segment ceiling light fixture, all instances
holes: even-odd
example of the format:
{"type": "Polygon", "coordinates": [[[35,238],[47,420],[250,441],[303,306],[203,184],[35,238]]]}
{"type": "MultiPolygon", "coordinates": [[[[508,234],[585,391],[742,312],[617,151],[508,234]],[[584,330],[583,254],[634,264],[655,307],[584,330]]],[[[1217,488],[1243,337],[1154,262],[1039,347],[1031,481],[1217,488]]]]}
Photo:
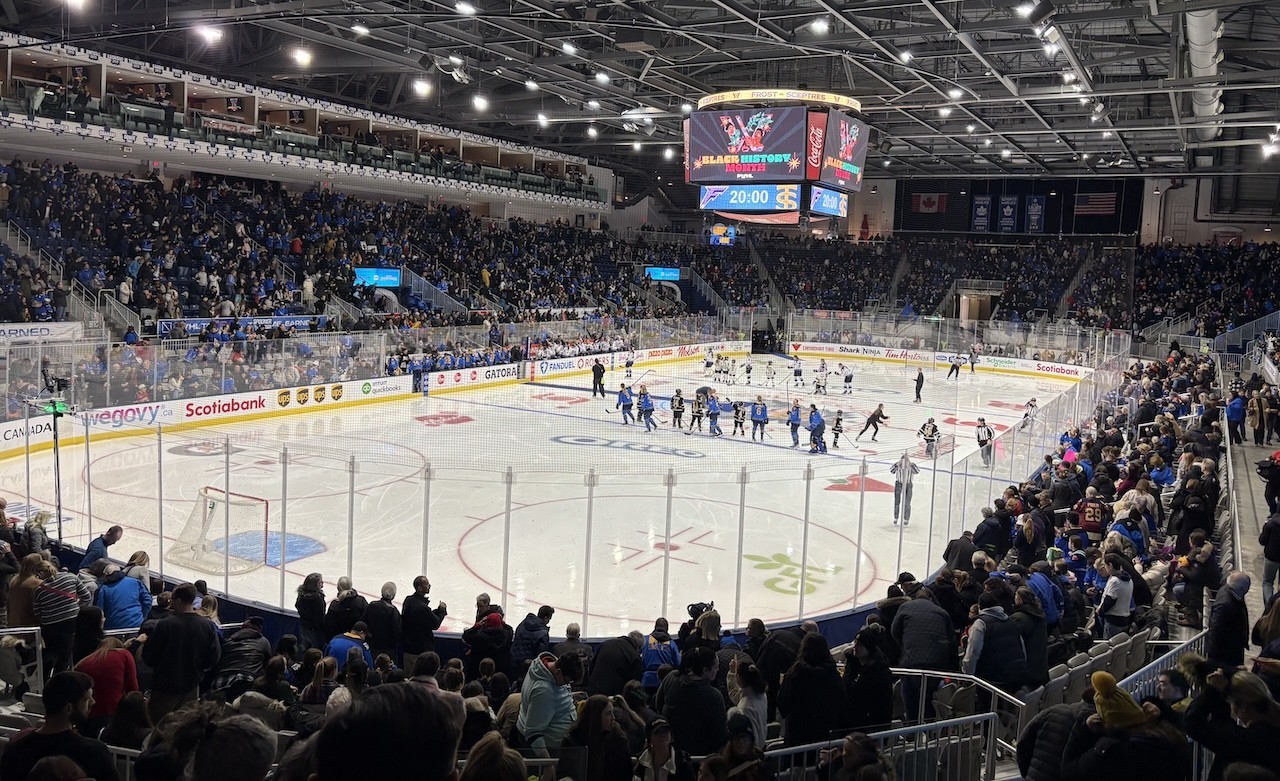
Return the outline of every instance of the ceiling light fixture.
{"type": "Polygon", "coordinates": [[[1077,76],[1074,71],[1066,71],[1062,73],[1063,82],[1066,84],[1071,84],[1076,80],[1077,76]]]}
{"type": "Polygon", "coordinates": [[[1015,10],[1018,16],[1022,18],[1028,18],[1034,9],[1034,5],[1030,3],[1025,3],[1018,6],[1015,10]]]}
{"type": "Polygon", "coordinates": [[[1051,189],[1048,194],[1051,197],[1056,197],[1057,195],[1056,189],[1051,189]]]}
{"type": "Polygon", "coordinates": [[[948,94],[952,99],[957,100],[961,99],[964,95],[964,91],[957,87],[949,90],[948,94]]]}
{"type": "Polygon", "coordinates": [[[1080,105],[1088,105],[1090,102],[1090,98],[1083,96],[1079,98],[1080,105]]]}
{"type": "Polygon", "coordinates": [[[947,117],[952,113],[952,109],[949,107],[941,107],[938,111],[939,115],[943,117],[947,117]]]}
{"type": "Polygon", "coordinates": [[[424,97],[430,94],[431,88],[431,83],[423,79],[417,79],[413,81],[412,86],[414,93],[420,97],[424,97]]]}
{"type": "Polygon", "coordinates": [[[904,64],[910,62],[913,58],[913,54],[908,50],[901,52],[899,56],[901,60],[904,64]]]}
{"type": "Polygon", "coordinates": [[[587,107],[594,110],[600,108],[600,104],[598,100],[592,99],[587,102],[587,107]]]}
{"type": "Polygon", "coordinates": [[[1057,43],[1049,43],[1044,45],[1043,49],[1046,55],[1053,58],[1059,52],[1060,48],[1057,43]]]}
{"type": "Polygon", "coordinates": [[[826,18],[821,17],[811,22],[811,27],[816,34],[823,35],[827,34],[830,30],[830,23],[826,18]]]}
{"type": "Polygon", "coordinates": [[[892,161],[887,159],[883,161],[883,165],[884,167],[888,167],[890,166],[892,161]]]}
{"type": "Polygon", "coordinates": [[[464,64],[464,59],[460,56],[455,54],[451,54],[448,58],[449,62],[454,65],[459,66],[464,64]]]}
{"type": "Polygon", "coordinates": [[[878,194],[878,185],[873,185],[870,190],[871,194],[878,194]]]}
{"type": "Polygon", "coordinates": [[[674,159],[675,155],[675,150],[670,147],[666,147],[663,152],[663,156],[665,160],[670,160],[674,159]]]}
{"type": "Polygon", "coordinates": [[[531,79],[527,79],[524,83],[527,89],[531,91],[537,91],[539,88],[539,84],[535,80],[531,79]]]}
{"type": "Polygon", "coordinates": [[[488,98],[480,94],[476,94],[472,100],[473,105],[475,109],[482,112],[487,111],[490,105],[488,98]]]}
{"type": "Polygon", "coordinates": [[[992,146],[992,139],[988,138],[984,140],[984,146],[988,147],[992,146]]]}
{"type": "Polygon", "coordinates": [[[1012,152],[1010,149],[1006,148],[1001,150],[1001,154],[1002,158],[1009,158],[1012,156],[1012,152]]]}
{"type": "Polygon", "coordinates": [[[635,141],[632,145],[633,150],[637,152],[641,151],[642,147],[641,142],[635,141]]]}
{"type": "Polygon", "coordinates": [[[603,84],[607,84],[611,81],[609,74],[603,71],[600,71],[595,74],[595,79],[598,83],[603,84]]]}
{"type": "Polygon", "coordinates": [[[455,4],[455,10],[460,14],[468,16],[475,15],[477,12],[477,8],[471,3],[465,0],[461,0],[455,4]]]}
{"type": "Polygon", "coordinates": [[[680,110],[684,113],[691,113],[693,110],[693,105],[689,103],[683,103],[680,110]]]}
{"type": "Polygon", "coordinates": [[[970,124],[966,126],[966,131],[970,134],[974,133],[976,130],[976,126],[972,124],[970,124]]]}
{"type": "Polygon", "coordinates": [[[577,54],[577,47],[567,41],[561,44],[561,48],[564,53],[571,56],[577,54]]]}
{"type": "Polygon", "coordinates": [[[1081,153],[1081,159],[1087,161],[1090,157],[1090,153],[1081,153]]]}
{"type": "Polygon", "coordinates": [[[1268,223],[1264,228],[1264,232],[1272,232],[1272,229],[1270,224],[1268,223]]]}
{"type": "Polygon", "coordinates": [[[65,0],[68,7],[74,10],[82,10],[85,5],[85,0],[65,0]]]}
{"type": "Polygon", "coordinates": [[[356,36],[365,36],[370,34],[370,28],[361,23],[355,23],[351,25],[350,29],[356,36]]]}
{"type": "Polygon", "coordinates": [[[1109,130],[1104,130],[1102,133],[1102,137],[1105,138],[1109,138],[1113,135],[1111,131],[1109,130]]]}
{"type": "Polygon", "coordinates": [[[597,138],[599,134],[598,130],[593,126],[588,126],[587,131],[588,137],[593,138],[597,138]]]}
{"type": "Polygon", "coordinates": [[[305,67],[309,65],[312,61],[312,56],[311,52],[304,48],[297,48],[293,50],[292,56],[295,62],[299,65],[305,67]]]}
{"type": "Polygon", "coordinates": [[[1098,102],[1093,106],[1092,111],[1095,113],[1100,113],[1105,110],[1105,106],[1102,102],[1098,102]]]}
{"type": "Polygon", "coordinates": [[[537,120],[540,127],[545,128],[549,126],[549,119],[545,114],[539,113],[537,116],[537,120]]]}
{"type": "Polygon", "coordinates": [[[1157,181],[1151,194],[1158,196],[1161,195],[1162,192],[1157,181]]]}
{"type": "Polygon", "coordinates": [[[215,27],[203,26],[198,26],[196,31],[204,40],[208,44],[215,44],[223,38],[223,33],[221,29],[215,27]]]}
{"type": "Polygon", "coordinates": [[[1262,146],[1262,153],[1264,158],[1269,158],[1274,155],[1280,150],[1280,146],[1276,144],[1267,144],[1262,146]]]}

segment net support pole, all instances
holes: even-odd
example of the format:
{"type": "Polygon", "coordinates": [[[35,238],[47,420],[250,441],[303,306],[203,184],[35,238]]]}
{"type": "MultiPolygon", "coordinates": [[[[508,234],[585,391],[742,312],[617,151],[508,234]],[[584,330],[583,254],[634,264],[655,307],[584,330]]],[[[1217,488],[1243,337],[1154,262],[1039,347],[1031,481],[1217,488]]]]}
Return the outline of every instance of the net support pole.
{"type": "Polygon", "coordinates": [[[594,499],[598,478],[594,468],[590,468],[586,478],[587,500],[586,533],[584,551],[583,595],[582,608],[582,631],[586,632],[589,619],[592,549],[594,499]]]}
{"type": "Polygon", "coordinates": [[[357,466],[355,455],[350,455],[348,463],[349,480],[348,491],[347,545],[347,574],[354,584],[353,568],[354,564],[354,531],[355,509],[355,497],[357,466]]]}
{"type": "Polygon", "coordinates": [[[159,572],[162,582],[164,577],[164,558],[165,542],[163,505],[164,489],[163,479],[164,475],[162,454],[163,448],[162,426],[157,425],[156,432],[157,462],[157,506],[158,524],[157,528],[159,572]]]}
{"type": "MultiPolygon", "coordinates": [[[[280,509],[279,556],[278,562],[279,572],[279,583],[280,609],[285,609],[286,603],[286,592],[288,528],[287,523],[288,489],[289,453],[287,445],[282,447],[280,458],[281,468],[281,496],[280,509]]],[[[263,553],[269,554],[269,534],[266,540],[266,548],[263,553]]],[[[268,534],[268,530],[264,528],[264,534],[268,534]]]]}
{"type": "Polygon", "coordinates": [[[32,517],[31,494],[31,463],[30,404],[24,404],[24,429],[25,447],[26,495],[26,515],[28,522],[32,517]]]}
{"type": "Polygon", "coordinates": [[[747,489],[749,473],[744,465],[740,470],[738,478],[740,486],[738,527],[738,542],[735,580],[734,627],[740,626],[743,573],[743,563],[745,539],[745,513],[747,489]]]}
{"type": "Polygon", "coordinates": [[[512,497],[514,480],[514,471],[512,467],[507,467],[504,476],[504,481],[506,485],[505,496],[502,573],[502,580],[501,584],[503,599],[508,595],[511,527],[512,497]]]}
{"type": "Polygon", "coordinates": [[[93,541],[93,512],[92,469],[90,442],[90,430],[89,421],[86,417],[81,419],[84,426],[85,477],[84,477],[88,540],[93,541]]]}
{"type": "Polygon", "coordinates": [[[858,518],[855,547],[854,580],[853,595],[855,602],[860,592],[860,579],[861,563],[863,555],[862,546],[866,493],[865,484],[868,471],[866,457],[863,456],[859,468],[859,491],[858,518]]]}
{"type": "Polygon", "coordinates": [[[805,597],[807,586],[808,556],[811,502],[811,493],[814,474],[812,463],[808,462],[805,467],[804,475],[805,485],[805,496],[801,551],[798,617],[804,618],[805,597]]]}
{"type": "Polygon", "coordinates": [[[230,524],[230,501],[231,497],[230,484],[231,450],[230,437],[224,437],[224,499],[223,504],[224,526],[223,548],[224,568],[224,576],[223,595],[229,594],[230,556],[231,539],[230,524]]]}
{"type": "Polygon", "coordinates": [[[430,519],[431,491],[432,487],[433,471],[432,465],[428,461],[422,468],[423,488],[422,529],[422,547],[420,567],[421,571],[425,577],[428,573],[429,551],[430,519]]]}

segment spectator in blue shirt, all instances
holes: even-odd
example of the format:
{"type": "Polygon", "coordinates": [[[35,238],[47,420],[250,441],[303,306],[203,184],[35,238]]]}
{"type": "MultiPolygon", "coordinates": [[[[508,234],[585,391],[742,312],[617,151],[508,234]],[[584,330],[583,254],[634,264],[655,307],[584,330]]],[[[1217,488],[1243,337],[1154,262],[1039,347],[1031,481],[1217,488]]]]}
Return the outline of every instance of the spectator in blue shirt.
{"type": "Polygon", "coordinates": [[[80,565],[81,569],[87,569],[97,560],[107,558],[107,548],[119,541],[123,535],[123,528],[115,524],[106,532],[94,540],[87,546],[85,554],[80,565]]]}

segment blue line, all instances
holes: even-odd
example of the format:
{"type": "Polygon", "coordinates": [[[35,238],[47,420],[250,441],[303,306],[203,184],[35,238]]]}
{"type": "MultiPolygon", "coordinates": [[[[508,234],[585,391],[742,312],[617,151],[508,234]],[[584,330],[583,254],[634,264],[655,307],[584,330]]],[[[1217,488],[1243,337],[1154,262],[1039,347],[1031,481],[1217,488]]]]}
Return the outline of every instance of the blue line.
{"type": "MultiPolygon", "coordinates": [[[[507,410],[523,413],[532,413],[542,415],[548,415],[595,423],[602,422],[597,419],[566,413],[538,410],[532,410],[508,404],[498,404],[460,398],[454,394],[449,400],[468,403],[478,406],[507,410]]],[[[794,449],[790,446],[759,441],[750,441],[743,438],[739,444],[748,444],[790,451],[794,449]]],[[[863,457],[827,452],[825,456],[853,463],[860,463],[863,457]]],[[[1011,481],[992,475],[969,474],[970,479],[985,479],[989,481],[1009,484],[1011,481]]],[[[525,384],[581,391],[580,387],[531,382],[525,384]]],[[[868,464],[891,466],[897,459],[891,461],[867,460],[868,464]]],[[[958,474],[949,469],[934,469],[940,474],[958,474]]],[[[727,435],[719,439],[726,441],[739,441],[727,435]]],[[[659,431],[670,431],[670,428],[660,428],[659,431]]],[[[802,439],[801,448],[808,444],[802,439]]],[[[785,429],[782,434],[790,434],[785,429]]]]}

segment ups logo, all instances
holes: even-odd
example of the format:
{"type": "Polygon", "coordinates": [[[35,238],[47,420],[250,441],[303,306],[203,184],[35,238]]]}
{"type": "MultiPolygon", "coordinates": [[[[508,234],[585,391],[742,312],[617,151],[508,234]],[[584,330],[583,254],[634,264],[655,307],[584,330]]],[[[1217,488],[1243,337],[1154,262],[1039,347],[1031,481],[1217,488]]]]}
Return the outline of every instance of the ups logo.
{"type": "Polygon", "coordinates": [[[330,389],[330,396],[332,400],[337,401],[341,400],[343,396],[343,386],[340,384],[333,384],[330,389]]]}
{"type": "Polygon", "coordinates": [[[277,398],[278,405],[281,407],[286,407],[290,404],[291,398],[291,391],[286,389],[279,391],[277,398]]]}
{"type": "Polygon", "coordinates": [[[296,400],[299,405],[305,405],[308,401],[310,397],[309,389],[305,388],[301,388],[296,391],[296,400]]]}
{"type": "Polygon", "coordinates": [[[323,402],[326,397],[326,388],[323,386],[316,386],[312,392],[312,397],[317,404],[323,402]]]}

